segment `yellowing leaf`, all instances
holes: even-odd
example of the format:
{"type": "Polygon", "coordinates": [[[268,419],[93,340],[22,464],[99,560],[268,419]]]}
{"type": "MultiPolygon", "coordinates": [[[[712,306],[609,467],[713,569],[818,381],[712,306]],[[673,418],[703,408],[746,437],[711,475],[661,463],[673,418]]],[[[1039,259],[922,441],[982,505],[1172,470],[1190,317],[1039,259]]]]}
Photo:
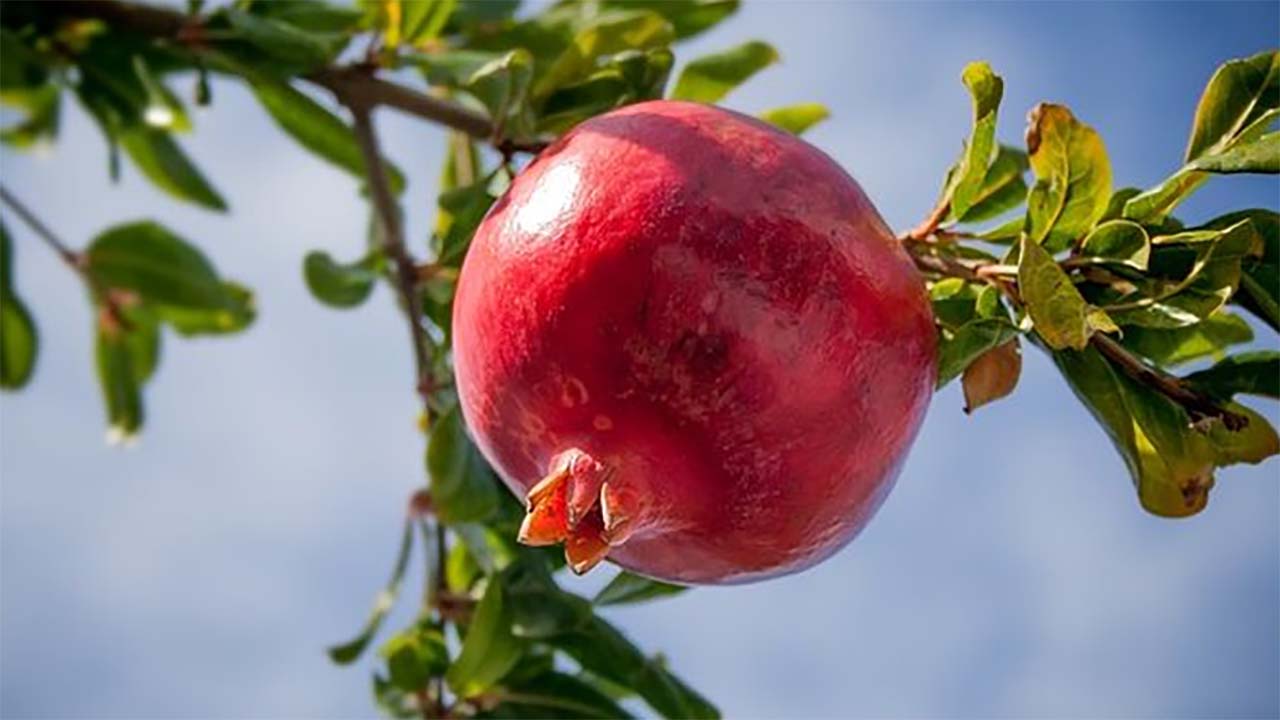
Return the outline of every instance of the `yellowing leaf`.
{"type": "Polygon", "coordinates": [[[1028,196],[1027,232],[1036,243],[1043,243],[1051,252],[1064,249],[1088,232],[1106,211],[1112,190],[1111,166],[1101,138],[1092,128],[1078,121],[1065,106],[1042,103],[1031,111],[1026,136],[1030,163],[1037,179],[1028,196]]]}
{"type": "Polygon", "coordinates": [[[947,189],[953,214],[957,217],[963,217],[977,200],[993,158],[995,147],[994,141],[998,107],[1003,95],[1003,81],[986,62],[974,62],[967,65],[962,72],[962,79],[971,94],[973,103],[973,129],[965,144],[965,150],[950,175],[950,181],[947,189]]]}
{"type": "Polygon", "coordinates": [[[1095,330],[1111,330],[1114,326],[1104,312],[1089,306],[1063,270],[1045,249],[1024,235],[1022,242],[1018,273],[1019,290],[1038,335],[1053,349],[1073,348],[1079,350],[1084,348],[1095,330]]]}
{"type": "Polygon", "coordinates": [[[1245,429],[1230,431],[1219,421],[1212,421],[1207,431],[1194,427],[1185,411],[1163,395],[1121,373],[1093,348],[1053,352],[1053,360],[1075,393],[1103,427],[1128,466],[1143,507],[1154,514],[1176,518],[1195,514],[1206,506],[1216,467],[1242,462],[1256,463],[1280,451],[1280,441],[1264,418],[1233,403],[1227,409],[1245,415],[1249,421],[1245,429]]]}

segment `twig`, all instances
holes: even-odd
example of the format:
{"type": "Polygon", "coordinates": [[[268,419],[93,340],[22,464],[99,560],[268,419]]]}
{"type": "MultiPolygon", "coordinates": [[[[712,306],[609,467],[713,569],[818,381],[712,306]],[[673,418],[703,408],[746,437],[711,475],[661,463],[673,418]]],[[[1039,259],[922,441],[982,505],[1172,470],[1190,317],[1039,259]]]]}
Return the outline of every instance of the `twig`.
{"type": "Polygon", "coordinates": [[[85,271],[80,255],[63,242],[23,203],[4,186],[0,184],[0,199],[47,245],[63,260],[79,274],[84,275],[85,271]]]}
{"type": "MultiPolygon", "coordinates": [[[[1228,429],[1239,430],[1248,425],[1248,418],[1225,409],[1219,402],[1190,388],[1179,378],[1150,365],[1105,334],[1098,331],[1091,336],[1089,344],[1132,379],[1157,391],[1184,408],[1194,422],[1208,418],[1219,418],[1228,429]]],[[[976,260],[965,263],[955,258],[937,253],[935,248],[925,239],[914,238],[911,232],[901,238],[903,245],[918,268],[923,272],[959,278],[972,282],[987,282],[998,289],[1016,305],[1023,304],[1015,279],[1008,276],[1012,267],[984,260],[976,260]]]]}
{"type": "Polygon", "coordinates": [[[418,292],[416,263],[409,255],[404,243],[400,212],[390,188],[369,106],[358,100],[339,95],[339,99],[350,108],[353,118],[353,129],[364,160],[372,199],[382,232],[382,249],[387,258],[391,260],[395,288],[408,320],[416,371],[415,389],[423,399],[426,413],[430,414],[432,385],[429,346],[429,339],[421,323],[420,297],[418,292]]]}
{"type": "Polygon", "coordinates": [[[903,240],[926,241],[933,236],[941,223],[946,217],[950,210],[950,200],[943,200],[936,205],[930,215],[922,222],[903,236],[903,240]]]}
{"type": "Polygon", "coordinates": [[[85,284],[91,295],[101,306],[103,314],[100,319],[111,327],[127,330],[132,329],[132,323],[126,316],[121,306],[122,294],[104,286],[97,278],[90,273],[84,255],[73,250],[64,242],[23,203],[6,188],[0,184],[0,200],[6,205],[49,247],[70,267],[85,284]]]}
{"type": "Polygon", "coordinates": [[[1214,400],[1186,386],[1179,378],[1166,374],[1147,364],[1127,350],[1116,341],[1102,333],[1095,333],[1090,340],[1092,346],[1134,380],[1151,387],[1186,409],[1194,422],[1208,418],[1219,418],[1229,430],[1239,430],[1248,425],[1248,418],[1224,409],[1214,400]]]}

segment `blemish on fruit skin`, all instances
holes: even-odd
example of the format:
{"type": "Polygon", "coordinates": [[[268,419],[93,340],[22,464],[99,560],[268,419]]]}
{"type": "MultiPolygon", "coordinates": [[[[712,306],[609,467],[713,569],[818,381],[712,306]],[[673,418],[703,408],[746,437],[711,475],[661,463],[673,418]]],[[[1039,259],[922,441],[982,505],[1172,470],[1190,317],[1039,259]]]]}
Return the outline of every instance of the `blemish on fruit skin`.
{"type": "Polygon", "coordinates": [[[702,299],[700,306],[703,312],[707,314],[713,313],[716,309],[719,303],[719,294],[714,291],[706,293],[702,299]]]}
{"type": "Polygon", "coordinates": [[[521,409],[521,425],[527,435],[535,438],[543,434],[546,430],[546,424],[539,416],[527,410],[521,409]]]}
{"type": "Polygon", "coordinates": [[[613,421],[606,415],[599,414],[593,418],[592,424],[595,429],[599,431],[606,431],[611,430],[614,426],[613,421]]]}
{"type": "Polygon", "coordinates": [[[563,380],[561,386],[561,403],[564,407],[569,408],[586,404],[590,399],[590,395],[584,383],[576,377],[572,376],[566,376],[563,380]]]}

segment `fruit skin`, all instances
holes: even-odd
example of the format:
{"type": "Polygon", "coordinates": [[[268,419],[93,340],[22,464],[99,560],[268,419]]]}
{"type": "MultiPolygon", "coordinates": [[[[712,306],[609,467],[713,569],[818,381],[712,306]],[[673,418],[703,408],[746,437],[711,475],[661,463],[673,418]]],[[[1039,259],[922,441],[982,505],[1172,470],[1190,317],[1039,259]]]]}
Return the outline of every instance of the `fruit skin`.
{"type": "Polygon", "coordinates": [[[607,557],[633,572],[680,583],[742,583],[805,569],[833,553],[857,535],[889,492],[925,414],[935,380],[935,333],[923,280],[859,186],[836,163],[814,147],[763,122],[723,109],[685,102],[655,101],[629,106],[585,122],[543,152],[512,184],[477,230],[460,276],[453,317],[457,390],[473,438],[513,492],[522,497],[549,473],[559,453],[580,448],[607,481],[611,511],[632,520],[607,557]]]}

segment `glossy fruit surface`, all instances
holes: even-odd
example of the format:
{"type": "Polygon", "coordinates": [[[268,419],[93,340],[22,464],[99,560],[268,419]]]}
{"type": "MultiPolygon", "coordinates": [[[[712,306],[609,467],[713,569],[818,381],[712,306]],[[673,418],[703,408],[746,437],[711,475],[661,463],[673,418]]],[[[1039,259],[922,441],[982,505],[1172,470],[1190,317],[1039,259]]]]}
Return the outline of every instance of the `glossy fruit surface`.
{"type": "Polygon", "coordinates": [[[478,229],[461,274],[453,315],[457,385],[465,417],[481,450],[530,509],[520,539],[533,545],[564,541],[570,564],[581,573],[604,557],[643,575],[685,583],[744,582],[806,568],[843,546],[863,527],[889,492],[925,413],[935,378],[935,335],[922,279],[859,186],[823,152],[762,122],[726,110],[690,103],[657,101],[633,105],[587,121],[545,151],[518,176],[478,229]]]}

